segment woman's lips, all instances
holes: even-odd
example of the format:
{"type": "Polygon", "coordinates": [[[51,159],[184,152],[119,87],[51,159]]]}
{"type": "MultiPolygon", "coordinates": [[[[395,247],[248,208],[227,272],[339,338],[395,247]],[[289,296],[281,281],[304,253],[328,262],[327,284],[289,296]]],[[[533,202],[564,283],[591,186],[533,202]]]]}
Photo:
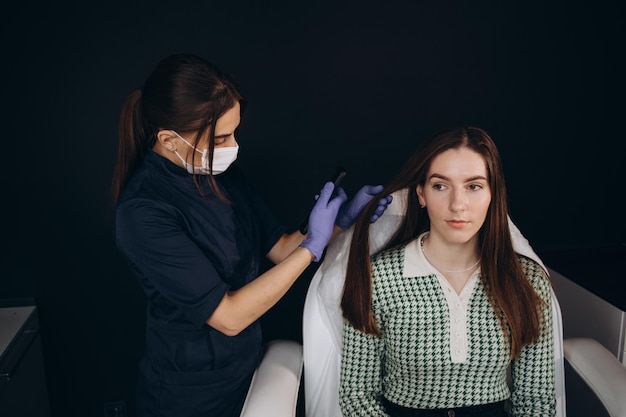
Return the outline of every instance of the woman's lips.
{"type": "Polygon", "coordinates": [[[468,223],[469,222],[458,220],[448,220],[447,223],[450,227],[459,229],[465,227],[468,223]]]}

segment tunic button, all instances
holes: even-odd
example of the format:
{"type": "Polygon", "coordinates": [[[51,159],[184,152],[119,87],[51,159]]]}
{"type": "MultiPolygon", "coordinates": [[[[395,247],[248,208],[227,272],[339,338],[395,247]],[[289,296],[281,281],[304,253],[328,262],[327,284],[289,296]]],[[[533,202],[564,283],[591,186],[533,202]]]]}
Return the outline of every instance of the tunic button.
{"type": "Polygon", "coordinates": [[[454,410],[449,410],[447,414],[448,417],[455,417],[455,413],[454,410]]]}

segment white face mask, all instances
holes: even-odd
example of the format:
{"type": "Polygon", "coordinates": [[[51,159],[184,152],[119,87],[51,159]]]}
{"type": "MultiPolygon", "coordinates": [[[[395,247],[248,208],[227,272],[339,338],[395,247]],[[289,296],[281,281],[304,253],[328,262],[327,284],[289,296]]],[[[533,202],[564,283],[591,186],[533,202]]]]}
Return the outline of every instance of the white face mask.
{"type": "MultiPolygon", "coordinates": [[[[227,170],[232,163],[237,159],[239,144],[233,147],[214,148],[213,161],[213,175],[220,174],[227,170]]],[[[173,131],[178,137],[197,152],[201,153],[202,166],[194,166],[190,164],[176,151],[173,152],[180,158],[188,172],[194,174],[207,175],[211,173],[209,168],[208,149],[201,151],[197,149],[181,136],[177,132],[173,131]]]]}

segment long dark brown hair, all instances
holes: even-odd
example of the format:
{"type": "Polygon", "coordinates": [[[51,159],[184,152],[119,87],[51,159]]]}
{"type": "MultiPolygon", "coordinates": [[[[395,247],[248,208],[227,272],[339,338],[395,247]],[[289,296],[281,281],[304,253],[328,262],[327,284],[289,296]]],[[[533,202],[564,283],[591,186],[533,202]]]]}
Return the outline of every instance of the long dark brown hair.
{"type": "MultiPolygon", "coordinates": [[[[503,329],[509,335],[511,357],[518,357],[523,346],[534,343],[539,338],[541,322],[541,299],[527,279],[512,245],[508,221],[508,212],[506,190],[500,155],[492,139],[484,130],[474,127],[445,129],[420,144],[398,173],[384,188],[380,195],[387,195],[403,189],[408,189],[405,216],[390,240],[380,251],[405,245],[429,229],[430,224],[426,208],[420,207],[416,191],[418,185],[424,185],[431,164],[435,157],[450,149],[467,148],[481,155],[485,161],[492,198],[485,221],[479,232],[479,245],[481,253],[491,255],[481,257],[481,278],[491,303],[499,318],[503,329]]],[[[341,304],[344,318],[356,329],[380,337],[380,332],[372,311],[371,257],[369,251],[369,221],[378,205],[374,198],[362,211],[355,224],[351,244],[341,304]]]]}
{"type": "MultiPolygon", "coordinates": [[[[125,99],[120,116],[117,160],[113,178],[113,197],[116,202],[124,187],[143,159],[144,154],[155,145],[157,132],[162,129],[170,129],[180,133],[197,132],[193,143],[195,147],[208,129],[209,133],[209,160],[211,171],[214,148],[215,126],[218,119],[239,101],[242,114],[245,107],[245,101],[232,80],[225,74],[201,57],[191,54],[174,54],[160,61],[140,89],[134,91],[125,99]]],[[[225,200],[212,175],[207,175],[208,180],[218,197],[225,200]]],[[[199,190],[198,179],[194,173],[194,179],[199,190]]],[[[193,151],[192,163],[197,155],[193,151]]]]}

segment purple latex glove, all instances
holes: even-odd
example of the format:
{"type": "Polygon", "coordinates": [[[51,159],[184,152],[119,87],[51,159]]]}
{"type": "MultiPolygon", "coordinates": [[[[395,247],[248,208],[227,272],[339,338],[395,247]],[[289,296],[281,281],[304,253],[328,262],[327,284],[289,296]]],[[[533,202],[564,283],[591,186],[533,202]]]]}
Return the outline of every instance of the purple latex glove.
{"type": "Polygon", "coordinates": [[[333,233],[334,226],[337,215],[342,204],[347,200],[347,196],[344,190],[339,187],[336,196],[332,197],[334,186],[332,182],[327,182],[322,189],[313,208],[312,209],[309,218],[307,237],[300,245],[310,251],[314,256],[314,261],[318,262],[322,256],[324,250],[330,240],[333,233]]]}
{"type": "MultiPolygon", "coordinates": [[[[342,206],[337,217],[336,225],[345,230],[349,228],[353,225],[362,209],[379,193],[384,189],[382,185],[373,186],[367,185],[361,188],[356,194],[353,199],[342,206]]],[[[389,195],[384,197],[380,198],[375,212],[371,217],[370,222],[373,223],[380,218],[392,200],[392,196],[389,195]]]]}

